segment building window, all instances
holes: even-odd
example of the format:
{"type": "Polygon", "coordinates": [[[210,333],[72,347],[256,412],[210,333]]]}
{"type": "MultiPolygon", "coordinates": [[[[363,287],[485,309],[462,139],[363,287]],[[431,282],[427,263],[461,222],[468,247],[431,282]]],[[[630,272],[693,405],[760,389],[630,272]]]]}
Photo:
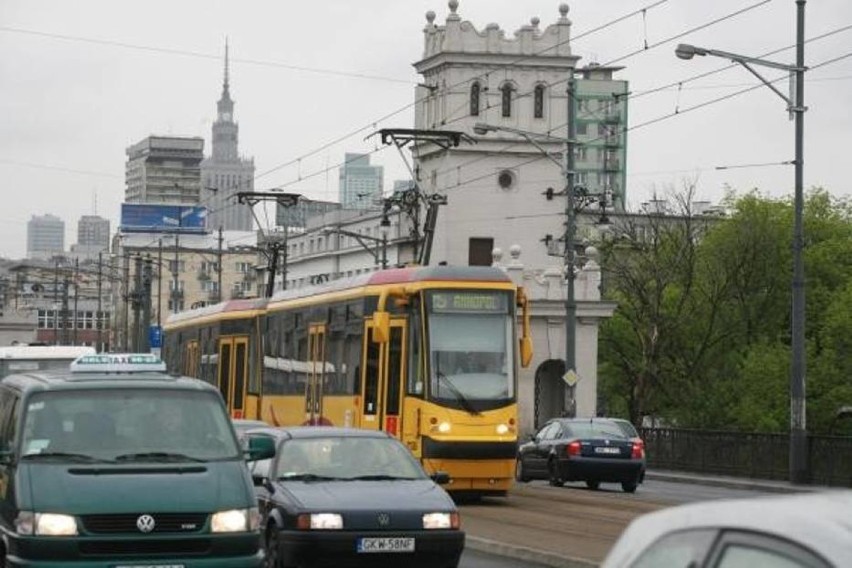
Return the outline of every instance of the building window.
{"type": "Polygon", "coordinates": [[[480,107],[481,87],[479,82],[474,82],[471,87],[470,94],[470,116],[479,116],[480,112],[480,107]]]}
{"type": "Polygon", "coordinates": [[[511,117],[512,107],[512,101],[513,89],[511,83],[505,83],[501,88],[502,110],[502,117],[511,117]]]}
{"type": "Polygon", "coordinates": [[[491,266],[493,262],[492,252],[494,248],[494,238],[478,238],[474,237],[469,239],[469,258],[468,262],[469,266],[491,266]]]}
{"type": "Polygon", "coordinates": [[[587,125],[588,127],[587,123],[581,122],[576,125],[576,131],[577,135],[586,135],[588,130],[587,125]]]}
{"type": "Polygon", "coordinates": [[[537,85],[534,90],[534,118],[543,118],[544,114],[544,99],[545,87],[542,85],[537,85]]]}
{"type": "Polygon", "coordinates": [[[237,262],[236,265],[236,272],[240,273],[241,274],[246,274],[250,272],[251,270],[251,264],[247,262],[237,262]]]}

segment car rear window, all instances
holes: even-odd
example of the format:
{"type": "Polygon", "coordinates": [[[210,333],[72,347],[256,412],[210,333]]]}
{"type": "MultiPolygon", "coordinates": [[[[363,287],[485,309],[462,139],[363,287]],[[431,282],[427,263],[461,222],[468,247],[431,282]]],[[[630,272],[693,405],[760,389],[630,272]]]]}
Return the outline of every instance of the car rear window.
{"type": "Polygon", "coordinates": [[[572,423],[568,425],[568,431],[571,437],[582,438],[597,438],[624,439],[628,438],[623,429],[613,422],[593,421],[595,422],[582,422],[572,423]]]}

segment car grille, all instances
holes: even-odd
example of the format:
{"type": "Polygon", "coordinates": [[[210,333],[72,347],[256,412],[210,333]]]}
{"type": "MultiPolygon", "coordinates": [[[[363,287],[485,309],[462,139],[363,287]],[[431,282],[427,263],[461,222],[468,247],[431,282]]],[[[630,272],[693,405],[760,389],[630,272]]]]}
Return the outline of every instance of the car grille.
{"type": "MultiPolygon", "coordinates": [[[[92,534],[142,533],[137,524],[138,518],[147,513],[135,513],[129,514],[87,515],[82,516],[82,521],[85,531],[92,534]]],[[[198,532],[205,527],[208,515],[204,513],[148,513],[154,520],[154,529],[149,533],[179,533],[198,532]]]]}
{"type": "Polygon", "coordinates": [[[104,540],[82,541],[79,545],[80,554],[84,556],[111,556],[132,555],[136,556],[157,555],[204,555],[209,553],[212,543],[207,539],[187,539],[165,540],[140,538],[132,540],[104,540]]]}

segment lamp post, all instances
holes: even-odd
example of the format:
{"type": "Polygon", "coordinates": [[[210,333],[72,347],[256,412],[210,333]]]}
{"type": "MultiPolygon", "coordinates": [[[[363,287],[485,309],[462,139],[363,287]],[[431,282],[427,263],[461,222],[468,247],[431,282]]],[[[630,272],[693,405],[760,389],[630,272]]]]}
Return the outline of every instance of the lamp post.
{"type": "Polygon", "coordinates": [[[575,154],[576,134],[573,99],[574,80],[572,73],[568,80],[568,131],[566,140],[547,135],[512,128],[480,123],[474,124],[473,131],[479,135],[500,131],[516,134],[522,137],[558,166],[562,175],[565,179],[565,187],[562,193],[566,196],[565,211],[565,229],[563,237],[564,245],[563,258],[566,289],[565,308],[565,373],[563,377],[565,384],[562,405],[562,413],[572,417],[576,412],[575,390],[578,377],[576,367],[576,345],[577,307],[575,295],[575,279],[574,266],[576,259],[574,244],[576,229],[576,215],[579,209],[593,202],[599,203],[602,207],[601,223],[605,223],[607,191],[600,195],[590,194],[575,184],[574,158],[575,154]],[[565,144],[565,152],[561,161],[539,143],[541,141],[557,141],[565,144]]]}
{"type": "Polygon", "coordinates": [[[795,153],[794,224],[792,248],[793,258],[793,271],[791,289],[791,353],[789,478],[792,483],[805,483],[808,477],[805,390],[806,355],[805,350],[805,287],[803,257],[804,236],[803,225],[804,198],[803,193],[803,153],[804,113],[806,109],[804,102],[804,24],[806,0],[795,0],[797,7],[797,20],[796,63],[791,65],[685,44],[678,45],[675,51],[677,57],[688,60],[696,56],[713,56],[728,59],[743,66],[786,102],[788,111],[795,118],[795,153]],[[792,76],[791,87],[793,91],[790,96],[784,94],[755,70],[752,64],[786,71],[792,76]]]}

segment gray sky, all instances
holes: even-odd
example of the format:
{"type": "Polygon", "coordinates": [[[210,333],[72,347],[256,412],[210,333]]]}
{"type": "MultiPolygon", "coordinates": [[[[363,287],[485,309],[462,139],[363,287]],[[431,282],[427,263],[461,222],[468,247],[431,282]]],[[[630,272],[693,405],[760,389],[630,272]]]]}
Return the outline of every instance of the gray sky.
{"type": "MultiPolygon", "coordinates": [[[[373,151],[377,142],[364,138],[376,128],[413,126],[414,85],[419,79],[411,64],[421,58],[424,14],[433,9],[441,26],[449,10],[445,0],[251,0],[243,2],[196,0],[131,2],[111,0],[1,0],[0,5],[0,183],[4,205],[0,214],[0,255],[15,258],[25,255],[27,222],[32,214],[54,213],[66,221],[66,248],[76,240],[77,219],[96,210],[116,225],[124,190],[125,147],[151,134],[204,136],[208,153],[210,130],[221,89],[224,37],[231,42],[231,90],[240,127],[240,153],[254,157],[258,175],[291,161],[295,163],[258,178],[258,190],[281,186],[317,199],[337,199],[337,167],[346,151],[373,151]],[[329,142],[358,133],[300,161],[296,160],[329,142]],[[402,112],[383,122],[378,120],[398,109],[402,112]]],[[[739,66],[702,79],[629,100],[629,122],[632,127],[680,111],[676,117],[630,131],[628,142],[628,201],[634,206],[684,179],[698,177],[698,197],[718,201],[728,185],[741,192],[756,187],[775,197],[792,193],[793,166],[771,166],[716,170],[715,166],[772,163],[793,159],[793,121],[788,121],[783,101],[765,87],[688,113],[688,108],[756,84],[757,80],[739,66]]],[[[795,42],[795,0],[770,0],[752,10],[660,46],[653,44],[757,3],[762,0],[670,0],[637,16],[571,43],[583,63],[617,61],[626,68],[616,76],[628,80],[635,94],[726,66],[725,60],[708,57],[682,62],[672,52],[679,41],[757,57],[795,42]]],[[[852,140],[852,61],[851,57],[808,73],[807,90],[805,186],[821,185],[838,196],[851,193],[845,166],[852,140]]],[[[493,21],[510,35],[536,15],[544,28],[558,19],[558,0],[460,0],[459,14],[480,30],[493,21]]],[[[570,3],[574,37],[637,9],[654,4],[654,0],[577,0],[570,3]]],[[[807,3],[807,38],[852,25],[852,3],[848,0],[812,0],[807,3]]],[[[809,67],[852,52],[852,29],[807,44],[806,59],[809,67]]],[[[395,149],[387,148],[372,157],[386,169],[386,188],[408,175],[395,149]]],[[[768,57],[792,64],[793,49],[768,57]]]]}

